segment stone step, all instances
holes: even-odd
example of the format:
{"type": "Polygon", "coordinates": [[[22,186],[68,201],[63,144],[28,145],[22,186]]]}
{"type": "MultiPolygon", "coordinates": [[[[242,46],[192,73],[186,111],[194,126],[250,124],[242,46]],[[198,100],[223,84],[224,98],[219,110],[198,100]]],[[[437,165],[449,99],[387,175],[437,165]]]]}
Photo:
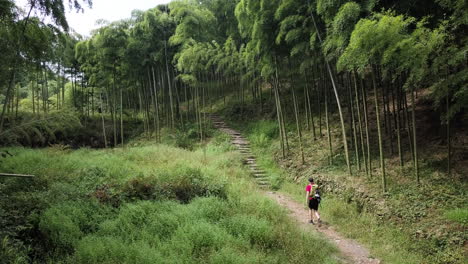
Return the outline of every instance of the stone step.
{"type": "Polygon", "coordinates": [[[252,172],[261,172],[259,173],[265,172],[261,167],[260,169],[257,165],[257,167],[252,167],[250,168],[252,172]]]}
{"type": "Polygon", "coordinates": [[[244,144],[249,144],[249,143],[245,138],[239,137],[233,137],[232,139],[233,143],[238,143],[242,144],[246,145],[244,144]]]}
{"type": "Polygon", "coordinates": [[[256,182],[260,184],[270,184],[270,181],[269,180],[261,179],[256,179],[256,182]]]}
{"type": "Polygon", "coordinates": [[[251,169],[251,172],[254,174],[265,174],[267,173],[263,170],[259,169],[251,169]]]}
{"type": "Polygon", "coordinates": [[[247,143],[245,143],[233,141],[231,142],[234,146],[235,145],[238,147],[242,147],[249,146],[249,144],[247,143]]]}
{"type": "Polygon", "coordinates": [[[261,184],[257,183],[257,185],[261,188],[269,188],[270,186],[270,184],[261,184]]]}

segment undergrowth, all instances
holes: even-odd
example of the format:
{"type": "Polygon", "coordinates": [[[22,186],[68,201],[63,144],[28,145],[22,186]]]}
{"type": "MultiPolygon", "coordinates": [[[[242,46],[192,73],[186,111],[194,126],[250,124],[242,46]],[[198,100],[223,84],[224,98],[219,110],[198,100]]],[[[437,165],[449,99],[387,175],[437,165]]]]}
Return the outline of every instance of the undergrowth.
{"type": "MultiPolygon", "coordinates": [[[[356,239],[369,247],[374,257],[381,259],[386,263],[464,263],[467,254],[464,248],[467,240],[466,183],[457,179],[447,177],[431,166],[431,161],[420,160],[421,183],[418,187],[412,177],[412,164],[408,162],[403,168],[399,168],[398,162],[387,162],[388,186],[389,190],[387,194],[382,194],[377,161],[373,159],[374,166],[371,177],[366,177],[363,171],[351,178],[346,175],[346,165],[338,127],[332,127],[333,163],[330,165],[328,144],[325,132],[317,133],[315,141],[311,132],[307,130],[303,130],[303,141],[306,160],[305,164],[301,164],[298,138],[294,132],[288,132],[290,150],[286,157],[282,157],[277,123],[274,118],[261,119],[266,115],[257,115],[258,120],[243,121],[238,117],[228,119],[230,126],[242,132],[251,143],[252,150],[257,159],[259,166],[275,179],[273,187],[295,197],[299,202],[303,202],[304,188],[309,177],[315,178],[323,188],[324,202],[320,209],[323,213],[323,218],[346,236],[356,239]]],[[[293,124],[288,123],[288,131],[295,131],[293,124]]],[[[233,112],[229,106],[225,112],[233,112]]]]}
{"type": "Polygon", "coordinates": [[[229,139],[224,135],[217,133],[210,143],[194,146],[192,151],[142,140],[137,141],[124,148],[101,150],[82,149],[74,150],[53,147],[37,150],[16,147],[3,149],[14,155],[3,159],[0,165],[1,171],[36,175],[33,179],[0,178],[0,237],[2,241],[0,248],[0,259],[13,263],[298,263],[306,259],[314,259],[315,263],[339,263],[336,251],[331,245],[315,235],[299,230],[278,205],[257,193],[238,154],[230,151],[229,139]],[[312,244],[316,250],[310,250],[312,244]]]}
{"type": "MultiPolygon", "coordinates": [[[[52,111],[46,114],[42,113],[19,112],[15,119],[6,119],[4,128],[0,133],[0,146],[46,147],[52,145],[61,145],[73,148],[85,147],[102,148],[105,146],[101,116],[84,116],[70,109],[64,109],[60,111],[52,111]]],[[[124,129],[124,137],[125,141],[133,138],[142,133],[142,125],[140,121],[125,114],[123,119],[124,129]]],[[[113,124],[110,116],[105,116],[104,126],[106,131],[107,146],[113,146],[114,141],[113,124]]],[[[121,140],[120,131],[120,121],[118,121],[117,129],[116,133],[119,145],[121,140]]]]}

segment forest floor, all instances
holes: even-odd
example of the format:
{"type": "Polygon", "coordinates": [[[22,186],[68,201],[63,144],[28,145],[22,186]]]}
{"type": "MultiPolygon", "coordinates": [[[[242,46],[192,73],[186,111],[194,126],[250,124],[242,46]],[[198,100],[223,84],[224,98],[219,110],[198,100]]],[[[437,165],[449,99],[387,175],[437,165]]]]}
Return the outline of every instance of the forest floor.
{"type": "MultiPolygon", "coordinates": [[[[320,233],[337,247],[341,253],[346,258],[345,262],[349,263],[366,264],[377,264],[382,262],[370,256],[370,251],[366,248],[354,240],[346,238],[333,229],[334,228],[325,222],[313,225],[309,223],[308,211],[300,204],[286,194],[266,190],[263,194],[276,202],[288,211],[290,217],[295,220],[300,228],[306,231],[315,231],[320,233]]],[[[231,136],[232,140],[232,144],[236,146],[245,157],[245,163],[249,166],[251,171],[259,186],[263,188],[268,187],[269,183],[266,182],[268,178],[261,169],[259,169],[256,163],[255,158],[250,151],[249,142],[237,131],[229,127],[221,120],[219,116],[211,115],[210,117],[215,127],[231,136]]]]}

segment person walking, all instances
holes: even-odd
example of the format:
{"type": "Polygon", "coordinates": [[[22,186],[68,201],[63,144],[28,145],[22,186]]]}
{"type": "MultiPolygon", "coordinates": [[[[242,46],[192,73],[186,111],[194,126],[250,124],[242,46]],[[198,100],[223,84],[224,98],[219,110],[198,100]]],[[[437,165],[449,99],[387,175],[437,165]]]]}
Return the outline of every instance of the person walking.
{"type": "Polygon", "coordinates": [[[309,178],[309,183],[306,187],[306,202],[308,205],[310,213],[310,218],[309,223],[314,224],[314,216],[315,214],[317,224],[318,223],[322,223],[321,222],[320,216],[318,212],[318,208],[320,201],[320,195],[316,196],[317,190],[319,186],[315,184],[313,178],[309,178]]]}

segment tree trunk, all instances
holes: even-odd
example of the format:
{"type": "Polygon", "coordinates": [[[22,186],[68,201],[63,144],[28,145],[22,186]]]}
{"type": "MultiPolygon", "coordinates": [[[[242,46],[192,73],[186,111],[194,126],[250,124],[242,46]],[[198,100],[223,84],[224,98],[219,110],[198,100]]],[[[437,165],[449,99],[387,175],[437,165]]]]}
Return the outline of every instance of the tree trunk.
{"type": "MultiPolygon", "coordinates": [[[[354,109],[354,105],[352,93],[351,80],[349,79],[349,74],[348,77],[349,80],[348,82],[349,103],[350,102],[349,108],[350,106],[351,119],[353,135],[356,163],[358,167],[358,170],[361,171],[361,165],[360,160],[358,143],[357,130],[355,119],[354,109]]],[[[356,103],[357,105],[357,100],[356,103]]]]}
{"type": "MultiPolygon", "coordinates": [[[[305,89],[306,93],[306,108],[308,111],[310,116],[311,128],[313,135],[314,142],[316,139],[316,135],[314,117],[314,113],[313,113],[310,101],[310,97],[309,84],[308,86],[309,81],[307,79],[307,74],[305,74],[306,81],[306,85],[305,89]]],[[[313,83],[312,85],[314,85],[313,83]]],[[[308,121],[309,123],[309,120],[308,121]]]]}
{"type": "Polygon", "coordinates": [[[397,146],[399,158],[399,164],[402,168],[404,164],[403,157],[401,142],[401,114],[400,116],[401,109],[400,104],[401,106],[401,96],[400,87],[397,86],[396,94],[397,98],[396,102],[397,100],[396,106],[394,103],[394,112],[396,112],[396,126],[397,132],[396,130],[397,140],[397,146]]]}
{"type": "Polygon", "coordinates": [[[385,167],[384,158],[383,147],[381,130],[380,117],[380,113],[379,106],[376,80],[375,75],[374,68],[375,67],[371,66],[371,70],[373,85],[374,92],[375,106],[376,113],[377,127],[378,132],[379,148],[380,163],[382,178],[382,182],[383,192],[386,192],[387,188],[386,187],[386,180],[385,167]]]}
{"type": "Polygon", "coordinates": [[[15,85],[16,74],[18,67],[20,56],[21,43],[24,37],[26,28],[30,17],[30,15],[35,5],[36,1],[37,0],[32,0],[30,8],[28,13],[25,19],[23,20],[24,22],[21,35],[16,46],[16,55],[14,59],[10,74],[10,76],[8,84],[5,98],[5,102],[3,106],[2,111],[0,115],[0,133],[3,131],[4,119],[5,114],[8,100],[9,100],[11,95],[11,91],[13,88],[14,83],[15,85]]]}
{"type": "Polygon", "coordinates": [[[170,106],[171,122],[170,126],[173,130],[175,123],[174,107],[172,91],[171,80],[169,70],[167,54],[167,45],[166,41],[164,41],[165,57],[166,71],[167,75],[168,91],[170,103],[170,106]]]}
{"type": "MultiPolygon", "coordinates": [[[[155,67],[151,66],[153,86],[152,92],[153,94],[154,106],[155,114],[154,119],[154,123],[156,131],[156,140],[159,144],[160,140],[160,118],[158,100],[158,95],[156,87],[156,80],[154,68],[155,67]]],[[[150,84],[150,88],[151,90],[151,86],[150,84]]]]}
{"type": "MultiPolygon", "coordinates": [[[[335,96],[339,114],[342,132],[344,148],[345,150],[345,156],[348,170],[348,174],[351,176],[352,175],[348,147],[346,135],[346,131],[344,121],[343,115],[341,107],[340,100],[332,71],[329,63],[327,60],[325,55],[323,54],[324,62],[325,60],[326,65],[333,88],[335,96]]],[[[313,22],[319,41],[321,44],[323,43],[314,16],[312,11],[311,15],[313,22]]]]}
{"type": "Polygon", "coordinates": [[[355,91],[355,97],[357,113],[359,126],[361,151],[363,159],[365,172],[367,176],[368,174],[368,170],[366,158],[364,143],[363,128],[362,122],[361,111],[358,88],[358,86],[355,72],[353,72],[354,85],[355,91]]]}
{"type": "Polygon", "coordinates": [[[123,92],[121,87],[120,92],[120,125],[121,143],[122,147],[125,147],[124,142],[124,131],[123,114],[123,92]]]}
{"type": "Polygon", "coordinates": [[[370,141],[369,124],[368,117],[367,98],[367,94],[364,85],[363,79],[361,77],[361,89],[363,97],[364,115],[364,119],[366,135],[367,155],[367,161],[368,167],[369,177],[372,177],[372,162],[371,158],[370,141]]]}
{"type": "MultiPolygon", "coordinates": [[[[297,100],[293,85],[292,87],[291,85],[293,99],[294,109],[297,130],[299,141],[301,156],[301,160],[303,165],[305,163],[304,152],[303,148],[302,139],[301,127],[299,121],[299,109],[297,100]]],[[[292,83],[291,84],[292,86],[292,83]]]]}
{"type": "MultiPolygon", "coordinates": [[[[32,98],[32,100],[33,113],[35,116],[36,111],[35,102],[35,92],[34,81],[31,81],[32,98]]],[[[36,81],[37,83],[37,80],[36,81]]]]}
{"type": "Polygon", "coordinates": [[[104,140],[104,144],[105,148],[109,147],[107,145],[107,139],[105,126],[104,113],[103,103],[102,94],[101,95],[101,113],[102,127],[104,140]]]}
{"type": "Polygon", "coordinates": [[[416,108],[414,91],[414,87],[412,85],[411,91],[412,109],[412,113],[413,133],[413,140],[414,154],[414,158],[415,174],[417,181],[418,185],[420,182],[419,174],[418,161],[417,142],[416,131],[416,127],[415,112],[416,108]]]}
{"type": "Polygon", "coordinates": [[[449,106],[449,92],[447,92],[446,101],[446,110],[447,118],[446,116],[447,135],[447,173],[449,177],[451,174],[451,146],[450,127],[449,106]]]}

